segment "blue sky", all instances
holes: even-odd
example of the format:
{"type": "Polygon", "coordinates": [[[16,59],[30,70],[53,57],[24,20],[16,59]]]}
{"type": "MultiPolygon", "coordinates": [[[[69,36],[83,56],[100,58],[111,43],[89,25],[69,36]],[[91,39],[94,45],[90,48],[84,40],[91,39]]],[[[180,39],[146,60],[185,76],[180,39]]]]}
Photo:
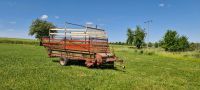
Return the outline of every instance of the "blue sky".
{"type": "Polygon", "coordinates": [[[42,18],[54,23],[56,25],[60,27],[64,27],[64,22],[66,21],[79,24],[84,24],[88,22],[99,25],[102,28],[106,29],[110,41],[126,41],[126,33],[128,27],[134,29],[136,25],[140,25],[142,27],[146,29],[147,25],[143,23],[148,20],[154,21],[150,25],[149,40],[153,42],[160,40],[166,31],[168,29],[172,29],[177,30],[178,33],[182,35],[186,35],[190,41],[195,42],[200,42],[200,0],[1,0],[0,3],[0,37],[6,37],[29,38],[35,38],[32,36],[28,36],[28,30],[31,23],[34,19],[38,18],[42,18]]]}

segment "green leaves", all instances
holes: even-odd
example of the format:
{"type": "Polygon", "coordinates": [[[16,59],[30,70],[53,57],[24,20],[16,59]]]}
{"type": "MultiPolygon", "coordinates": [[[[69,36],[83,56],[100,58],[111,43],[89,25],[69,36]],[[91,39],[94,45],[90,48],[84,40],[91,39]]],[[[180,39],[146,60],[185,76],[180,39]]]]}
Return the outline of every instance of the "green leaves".
{"type": "Polygon", "coordinates": [[[142,44],[144,43],[144,39],[146,35],[145,36],[145,32],[140,26],[136,26],[136,30],[134,32],[134,44],[138,49],[141,48],[142,44]]]}
{"type": "Polygon", "coordinates": [[[30,27],[29,31],[29,35],[33,36],[34,34],[36,39],[37,37],[39,39],[44,36],[48,36],[49,30],[50,28],[54,28],[57,26],[53,25],[53,23],[45,21],[46,20],[37,19],[33,21],[30,27]]]}
{"type": "Polygon", "coordinates": [[[188,47],[189,49],[189,45],[188,38],[185,36],[179,36],[177,32],[172,30],[168,30],[165,34],[165,36],[163,38],[162,43],[162,47],[167,51],[185,51],[188,47]]]}
{"type": "Polygon", "coordinates": [[[133,31],[129,28],[127,31],[127,38],[128,36],[127,40],[127,44],[134,44],[137,48],[141,48],[142,44],[144,43],[144,39],[146,35],[145,36],[145,32],[140,26],[136,26],[136,30],[134,31],[133,31]]]}
{"type": "Polygon", "coordinates": [[[127,38],[128,36],[127,41],[126,43],[130,45],[133,43],[134,37],[134,33],[129,27],[127,31],[127,38]]]}
{"type": "Polygon", "coordinates": [[[184,50],[188,48],[189,48],[189,44],[188,39],[186,36],[181,36],[181,38],[180,36],[178,40],[179,50],[185,51],[184,50]]]}

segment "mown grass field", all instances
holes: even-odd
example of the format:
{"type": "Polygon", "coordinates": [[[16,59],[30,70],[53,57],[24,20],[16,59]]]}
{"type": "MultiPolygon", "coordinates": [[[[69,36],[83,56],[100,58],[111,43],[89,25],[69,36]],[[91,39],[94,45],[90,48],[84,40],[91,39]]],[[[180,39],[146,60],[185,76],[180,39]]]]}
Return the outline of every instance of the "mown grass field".
{"type": "Polygon", "coordinates": [[[177,59],[169,57],[157,55],[156,54],[150,55],[136,53],[134,49],[127,48],[127,46],[114,46],[117,55],[125,60],[126,69],[125,72],[118,69],[88,69],[87,67],[75,65],[65,66],[60,66],[58,62],[52,62],[58,59],[51,59],[47,57],[47,53],[43,47],[33,45],[15,44],[8,44],[0,43],[0,90],[15,89],[21,90],[23,89],[27,90],[32,89],[49,90],[78,90],[76,89],[83,90],[83,89],[90,90],[94,89],[97,90],[103,90],[107,89],[116,90],[141,90],[139,89],[146,90],[152,89],[163,90],[173,89],[178,90],[196,90],[200,89],[200,60],[196,59],[192,60],[187,60],[177,59]]]}

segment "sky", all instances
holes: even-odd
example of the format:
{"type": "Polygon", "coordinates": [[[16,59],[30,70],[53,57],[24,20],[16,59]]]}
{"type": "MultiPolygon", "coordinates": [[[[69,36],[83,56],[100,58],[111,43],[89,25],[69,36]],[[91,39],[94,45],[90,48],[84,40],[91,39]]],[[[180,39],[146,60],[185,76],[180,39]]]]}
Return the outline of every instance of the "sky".
{"type": "Polygon", "coordinates": [[[68,22],[85,25],[87,23],[91,23],[94,25],[98,25],[98,27],[105,29],[108,34],[109,41],[113,42],[120,41],[126,41],[127,36],[126,35],[127,29],[130,28],[134,30],[137,24],[143,28],[146,28],[146,32],[150,32],[147,34],[149,39],[146,38],[146,42],[147,41],[155,42],[161,40],[165,32],[169,29],[176,30],[180,35],[184,35],[188,37],[189,41],[194,42],[200,42],[200,0],[0,0],[0,37],[25,38],[34,39],[34,36],[28,36],[29,27],[34,19],[38,18],[46,20],[53,23],[59,27],[64,27],[64,22],[68,22]],[[149,25],[149,30],[147,30],[148,25],[143,22],[151,20],[153,21],[149,25]]]}

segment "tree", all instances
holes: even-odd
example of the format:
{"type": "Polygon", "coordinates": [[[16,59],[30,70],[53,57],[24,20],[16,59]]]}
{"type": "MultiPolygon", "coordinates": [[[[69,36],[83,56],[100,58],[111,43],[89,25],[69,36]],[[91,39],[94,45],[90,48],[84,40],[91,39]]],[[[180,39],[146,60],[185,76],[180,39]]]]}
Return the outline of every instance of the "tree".
{"type": "Polygon", "coordinates": [[[37,19],[33,21],[29,29],[29,35],[33,36],[34,35],[36,36],[34,37],[40,40],[40,45],[42,45],[41,40],[42,37],[44,36],[48,36],[49,32],[50,27],[51,28],[55,28],[56,27],[53,23],[45,21],[46,20],[37,19]]]}
{"type": "Polygon", "coordinates": [[[127,33],[127,37],[128,37],[126,42],[129,46],[130,45],[133,43],[134,36],[133,31],[129,28],[128,28],[127,33]]]}
{"type": "Polygon", "coordinates": [[[162,47],[167,51],[174,51],[176,47],[177,43],[178,36],[176,31],[170,30],[169,30],[165,33],[162,43],[163,41],[163,43],[162,47]]]}
{"type": "Polygon", "coordinates": [[[164,40],[159,40],[158,45],[162,47],[164,44],[164,40]]]}
{"type": "Polygon", "coordinates": [[[148,45],[144,42],[143,41],[142,47],[146,47],[148,45]]]}
{"type": "Polygon", "coordinates": [[[159,47],[159,43],[155,42],[154,45],[155,48],[158,48],[159,47]]]}
{"type": "Polygon", "coordinates": [[[172,30],[168,30],[165,34],[162,41],[160,42],[163,44],[161,44],[163,48],[167,51],[183,51],[187,49],[188,47],[189,49],[189,45],[188,38],[186,36],[182,36],[180,37],[177,33],[177,32],[172,30]]]}
{"type": "Polygon", "coordinates": [[[196,50],[199,51],[200,45],[200,43],[195,43],[193,42],[189,44],[189,50],[192,51],[196,50]]]}
{"type": "Polygon", "coordinates": [[[136,46],[139,50],[144,42],[144,39],[146,35],[145,36],[145,32],[140,26],[136,26],[136,30],[134,32],[134,40],[133,41],[135,46],[136,46]]]}
{"type": "Polygon", "coordinates": [[[153,45],[153,43],[149,42],[148,45],[148,47],[152,47],[153,45]]]}
{"type": "Polygon", "coordinates": [[[191,44],[190,42],[189,49],[191,51],[197,50],[196,49],[196,44],[192,42],[191,44]]]}
{"type": "Polygon", "coordinates": [[[118,42],[118,45],[122,45],[122,42],[118,42]]]}
{"type": "Polygon", "coordinates": [[[189,44],[188,39],[186,36],[182,36],[180,37],[179,37],[178,41],[179,49],[178,47],[179,51],[185,51],[185,49],[189,48],[189,44]]]}

